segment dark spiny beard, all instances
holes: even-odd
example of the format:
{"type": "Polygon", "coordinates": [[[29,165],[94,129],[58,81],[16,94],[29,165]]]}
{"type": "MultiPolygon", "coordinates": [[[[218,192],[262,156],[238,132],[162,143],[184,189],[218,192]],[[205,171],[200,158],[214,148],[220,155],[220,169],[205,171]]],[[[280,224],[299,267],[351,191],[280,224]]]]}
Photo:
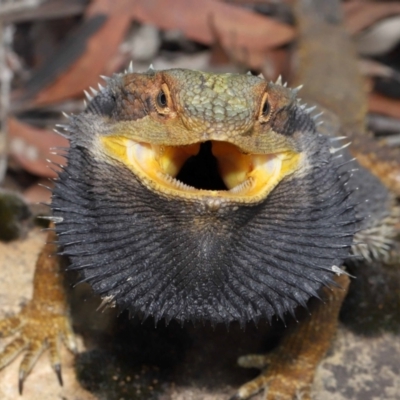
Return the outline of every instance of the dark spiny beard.
{"type": "Polygon", "coordinates": [[[63,218],[56,226],[62,253],[70,257],[71,263],[70,269],[78,269],[98,294],[133,312],[152,316],[156,319],[209,320],[213,323],[256,320],[262,317],[269,319],[275,314],[282,318],[286,312],[292,313],[298,305],[304,305],[323,286],[331,284],[337,267],[341,266],[348,256],[355,231],[355,214],[351,195],[345,184],[349,175],[332,158],[328,149],[327,139],[319,138],[308,157],[310,167],[304,174],[285,178],[261,204],[250,206],[223,206],[217,210],[208,208],[201,202],[189,202],[163,197],[145,188],[125,165],[100,163],[86,149],[72,145],[68,157],[68,167],[61,175],[54,191],[52,204],[54,216],[63,218]]]}

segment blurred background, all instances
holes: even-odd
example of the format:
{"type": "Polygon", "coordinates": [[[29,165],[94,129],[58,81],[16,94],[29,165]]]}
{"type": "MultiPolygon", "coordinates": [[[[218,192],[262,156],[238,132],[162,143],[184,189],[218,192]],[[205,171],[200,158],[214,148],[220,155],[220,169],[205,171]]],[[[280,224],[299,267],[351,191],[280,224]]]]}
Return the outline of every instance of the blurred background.
{"type": "MultiPolygon", "coordinates": [[[[263,73],[266,78],[273,80],[280,74],[289,81],[295,46],[296,34],[289,0],[284,0],[150,0],[1,0],[0,5],[0,123],[0,181],[2,187],[19,191],[29,203],[49,201],[49,192],[36,184],[55,176],[54,165],[50,168],[46,159],[63,164],[63,158],[54,155],[51,148],[69,146],[65,139],[53,132],[54,125],[65,123],[65,117],[62,113],[78,113],[84,108],[83,91],[102,83],[100,76],[124,71],[132,60],[134,71],[144,71],[152,63],[156,69],[181,67],[214,71],[263,73]]],[[[352,36],[359,55],[359,66],[364,75],[369,99],[369,128],[382,140],[394,146],[400,144],[400,1],[369,1],[351,0],[342,2],[346,25],[352,36]]]]}
{"type": "MultiPolygon", "coordinates": [[[[132,61],[134,71],[145,71],[152,63],[155,69],[186,68],[217,72],[244,72],[261,73],[270,81],[281,75],[289,82],[296,59],[296,30],[289,0],[0,0],[0,316],[18,311],[21,304],[29,300],[35,258],[46,237],[36,229],[27,234],[32,224],[31,215],[48,214],[48,208],[39,204],[49,202],[52,179],[57,176],[57,169],[66,161],[56,153],[68,146],[68,141],[53,131],[57,124],[65,124],[68,114],[81,112],[84,108],[84,89],[90,93],[104,83],[101,77],[124,71],[132,61]],[[3,244],[1,240],[10,241],[22,236],[27,240],[3,244]]],[[[227,340],[225,326],[215,331],[159,327],[155,335],[153,321],[146,325],[135,319],[129,323],[120,318],[123,328],[115,329],[115,311],[97,312],[98,299],[92,299],[82,284],[74,292],[75,300],[71,301],[75,329],[84,339],[84,348],[93,350],[83,352],[74,360],[63,353],[65,388],[60,389],[44,356],[28,380],[24,399],[94,399],[81,385],[101,399],[215,400],[228,398],[239,384],[255,376],[257,371],[244,372],[236,366],[236,357],[249,352],[258,352],[267,342],[261,334],[262,328],[248,327],[245,333],[234,326],[227,340]],[[81,384],[72,384],[77,376],[81,384]]],[[[399,399],[400,319],[398,296],[400,289],[400,274],[393,268],[384,280],[379,272],[364,271],[365,279],[356,280],[363,298],[349,297],[350,321],[357,315],[361,321],[354,329],[360,336],[341,326],[334,349],[318,372],[314,386],[319,399],[338,400],[399,399]],[[380,331],[385,329],[398,333],[374,337],[367,330],[380,331]],[[370,301],[365,301],[366,292],[371,292],[370,301]]],[[[400,1],[349,0],[342,3],[345,23],[358,52],[359,67],[364,76],[369,108],[368,125],[378,141],[400,147],[400,1]]],[[[15,400],[18,362],[0,372],[0,398],[15,400]]]]}

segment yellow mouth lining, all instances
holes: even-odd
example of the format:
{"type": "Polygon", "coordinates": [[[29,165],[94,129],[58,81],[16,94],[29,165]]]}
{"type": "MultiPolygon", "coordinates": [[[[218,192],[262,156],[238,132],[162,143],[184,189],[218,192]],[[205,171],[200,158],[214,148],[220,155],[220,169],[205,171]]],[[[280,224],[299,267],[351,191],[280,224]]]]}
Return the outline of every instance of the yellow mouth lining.
{"type": "Polygon", "coordinates": [[[211,142],[211,151],[217,162],[219,175],[226,186],[226,190],[213,190],[197,188],[176,178],[188,159],[199,154],[201,143],[179,146],[154,145],[146,143],[141,143],[118,136],[113,137],[103,137],[103,143],[108,151],[126,164],[140,179],[148,188],[168,195],[189,198],[211,197],[253,203],[262,200],[279,182],[285,176],[292,172],[298,165],[300,154],[291,152],[284,152],[273,154],[245,154],[236,146],[228,142],[216,141],[211,142]]]}

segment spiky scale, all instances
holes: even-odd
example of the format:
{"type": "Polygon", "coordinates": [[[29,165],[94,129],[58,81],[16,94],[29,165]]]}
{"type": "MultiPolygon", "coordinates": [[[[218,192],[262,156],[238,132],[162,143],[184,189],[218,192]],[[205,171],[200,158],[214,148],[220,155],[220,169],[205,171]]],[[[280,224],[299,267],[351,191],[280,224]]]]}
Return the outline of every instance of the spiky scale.
{"type": "Polygon", "coordinates": [[[93,98],[85,89],[84,92],[86,98],[90,103],[93,99],[93,98]]]}
{"type": "Polygon", "coordinates": [[[292,93],[295,95],[297,95],[300,90],[302,89],[303,85],[301,85],[297,87],[292,89],[292,93]]]}
{"type": "Polygon", "coordinates": [[[69,137],[67,134],[56,129],[53,129],[53,133],[54,132],[59,135],[63,137],[68,139],[69,137]]]}
{"type": "Polygon", "coordinates": [[[308,114],[312,113],[317,107],[318,106],[311,106],[313,107],[309,107],[309,108],[305,110],[308,114]]]}
{"type": "Polygon", "coordinates": [[[349,142],[344,145],[338,148],[330,148],[329,150],[331,154],[335,154],[335,153],[348,147],[349,145],[350,147],[351,142],[349,142]]]}
{"type": "Polygon", "coordinates": [[[69,125],[65,124],[57,124],[54,126],[61,128],[65,130],[68,130],[69,129],[69,125]]]}
{"type": "MultiPolygon", "coordinates": [[[[51,221],[55,223],[59,223],[64,221],[63,217],[47,216],[39,216],[38,218],[47,220],[51,221]]],[[[48,187],[44,186],[47,189],[51,191],[53,190],[48,187]]]]}
{"type": "Polygon", "coordinates": [[[334,142],[342,140],[347,139],[347,136],[341,136],[337,137],[334,137],[329,139],[330,142],[334,142]]]}
{"type": "Polygon", "coordinates": [[[324,113],[322,112],[319,113],[311,117],[315,120],[313,121],[315,121],[321,117],[324,113]]]}
{"type": "Polygon", "coordinates": [[[98,91],[95,89],[91,87],[89,88],[95,97],[96,96],[98,95],[98,91]]]}

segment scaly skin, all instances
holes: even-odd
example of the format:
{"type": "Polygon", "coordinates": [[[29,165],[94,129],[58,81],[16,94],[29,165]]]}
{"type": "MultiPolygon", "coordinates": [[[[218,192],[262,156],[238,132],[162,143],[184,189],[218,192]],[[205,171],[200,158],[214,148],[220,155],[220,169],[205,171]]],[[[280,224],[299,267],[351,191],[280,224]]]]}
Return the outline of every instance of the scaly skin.
{"type": "Polygon", "coordinates": [[[43,248],[37,260],[33,284],[34,288],[32,300],[24,307],[20,313],[12,317],[0,320],[0,331],[2,338],[16,334],[16,338],[5,347],[0,355],[0,368],[4,367],[23,351],[24,357],[20,365],[19,376],[19,392],[22,394],[24,380],[34,366],[41,353],[47,349],[50,353],[50,362],[62,386],[61,361],[59,353],[61,339],[69,350],[76,354],[76,345],[69,317],[69,312],[64,290],[59,258],[56,254],[57,246],[53,243],[56,239],[55,233],[51,231],[48,236],[48,243],[43,248]]]}
{"type": "Polygon", "coordinates": [[[265,355],[249,355],[239,358],[238,363],[241,367],[262,369],[262,373],[255,379],[243,385],[232,399],[247,399],[253,394],[259,392],[261,388],[266,388],[266,400],[278,399],[283,400],[290,400],[297,396],[304,400],[310,399],[310,391],[316,367],[325,354],[331,343],[333,335],[337,328],[338,316],[342,303],[346,295],[350,281],[347,276],[343,275],[337,278],[337,282],[343,289],[325,290],[324,296],[325,302],[316,302],[312,308],[312,315],[305,319],[294,327],[282,340],[277,349],[265,355]]]}
{"type": "MultiPolygon", "coordinates": [[[[212,323],[255,320],[290,313],[319,295],[327,302],[312,305],[314,312],[287,336],[271,355],[242,357],[239,365],[263,369],[259,378],[241,387],[234,398],[244,399],[267,387],[266,399],[289,400],[300,394],[307,399],[316,366],[325,353],[335,333],[338,314],[349,280],[340,267],[349,263],[351,251],[365,259],[384,260],[398,249],[395,240],[399,227],[394,195],[365,168],[353,174],[349,153],[333,138],[347,132],[364,132],[364,95],[356,91],[346,107],[341,96],[334,98],[335,82],[322,88],[312,80],[314,63],[307,64],[320,49],[311,46],[303,64],[311,73],[303,76],[307,88],[306,97],[337,114],[326,114],[321,127],[297,99],[297,91],[252,75],[210,74],[186,70],[129,72],[112,77],[105,88],[92,99],[86,111],[71,119],[65,129],[71,142],[67,165],[54,190],[52,207],[62,253],[70,257],[72,269],[78,269],[104,301],[159,319],[208,320],[212,323]],[[214,177],[205,183],[194,165],[185,170],[187,159],[201,152],[199,165],[214,177]],[[352,243],[358,229],[367,243],[365,248],[352,243]],[[365,203],[365,194],[375,193],[374,204],[365,203]],[[212,169],[209,159],[216,159],[220,167],[212,169]],[[326,289],[336,283],[342,288],[326,289]],[[376,228],[384,226],[376,236],[376,228]]],[[[48,264],[42,256],[39,260],[33,305],[21,311],[36,321],[48,320],[50,347],[56,355],[54,339],[64,328],[64,336],[69,336],[69,325],[62,315],[67,313],[60,280],[46,276],[57,272],[56,259],[48,264]],[[44,311],[53,303],[57,305],[56,319],[61,315],[61,324],[44,316],[44,311]],[[39,300],[40,313],[28,312],[39,300]],[[48,304],[44,298],[57,293],[48,304]]],[[[4,366],[16,352],[28,346],[29,354],[23,363],[21,383],[42,348],[42,328],[25,330],[2,356],[4,366]]],[[[21,324],[18,316],[3,323],[6,333],[13,333],[21,324]]],[[[339,34],[342,41],[341,28],[334,26],[327,36],[339,34]]],[[[355,72],[350,62],[345,80],[355,72]]]]}

